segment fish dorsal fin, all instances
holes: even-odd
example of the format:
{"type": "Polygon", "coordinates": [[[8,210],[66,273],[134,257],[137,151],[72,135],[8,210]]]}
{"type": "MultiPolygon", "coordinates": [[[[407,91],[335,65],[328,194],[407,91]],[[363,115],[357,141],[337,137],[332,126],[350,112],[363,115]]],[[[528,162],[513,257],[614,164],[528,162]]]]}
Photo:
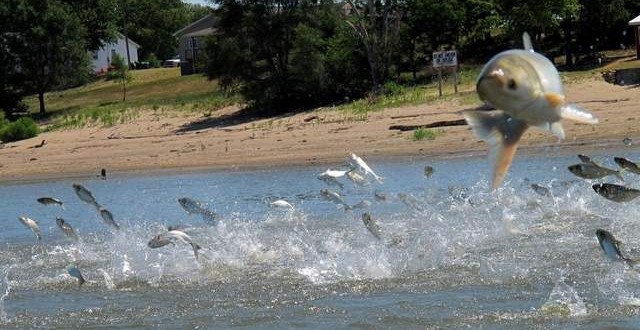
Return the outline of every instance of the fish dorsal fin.
{"type": "Polygon", "coordinates": [[[522,36],[524,49],[529,51],[534,52],[533,45],[532,47],[532,42],[530,36],[527,32],[524,32],[522,36]]]}

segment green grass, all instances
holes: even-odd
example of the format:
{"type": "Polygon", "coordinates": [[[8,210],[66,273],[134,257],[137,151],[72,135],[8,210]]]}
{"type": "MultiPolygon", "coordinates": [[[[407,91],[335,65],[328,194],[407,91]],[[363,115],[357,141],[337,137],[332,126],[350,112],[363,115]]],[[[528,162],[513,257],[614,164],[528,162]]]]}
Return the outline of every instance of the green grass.
{"type": "Polygon", "coordinates": [[[414,141],[420,141],[425,139],[428,140],[435,140],[437,136],[443,134],[443,131],[437,131],[426,128],[419,128],[414,130],[413,135],[412,137],[414,141]]]}
{"type": "MultiPolygon", "coordinates": [[[[241,98],[236,95],[226,95],[219,87],[216,81],[209,81],[201,75],[180,76],[179,68],[160,68],[132,71],[133,80],[127,85],[127,93],[126,102],[122,102],[122,85],[109,81],[101,80],[81,87],[46,94],[45,101],[49,119],[47,130],[84,127],[90,125],[110,126],[129,121],[137,117],[141,111],[150,110],[157,114],[177,112],[197,112],[210,116],[213,111],[225,106],[242,102],[241,98]]],[[[31,97],[25,100],[31,112],[38,112],[37,98],[31,97]]]]}

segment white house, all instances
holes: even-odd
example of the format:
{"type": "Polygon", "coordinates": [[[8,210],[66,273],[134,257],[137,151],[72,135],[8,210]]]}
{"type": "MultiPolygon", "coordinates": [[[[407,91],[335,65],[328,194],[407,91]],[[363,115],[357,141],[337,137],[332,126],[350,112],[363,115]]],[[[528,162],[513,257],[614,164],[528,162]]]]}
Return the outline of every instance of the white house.
{"type": "MultiPolygon", "coordinates": [[[[92,52],[92,65],[94,72],[98,74],[105,73],[110,65],[113,54],[118,54],[127,61],[127,50],[124,35],[117,33],[117,39],[113,42],[105,45],[97,51],[92,52]]],[[[133,64],[138,62],[138,50],[141,46],[130,39],[128,39],[129,47],[129,63],[133,64]]]]}

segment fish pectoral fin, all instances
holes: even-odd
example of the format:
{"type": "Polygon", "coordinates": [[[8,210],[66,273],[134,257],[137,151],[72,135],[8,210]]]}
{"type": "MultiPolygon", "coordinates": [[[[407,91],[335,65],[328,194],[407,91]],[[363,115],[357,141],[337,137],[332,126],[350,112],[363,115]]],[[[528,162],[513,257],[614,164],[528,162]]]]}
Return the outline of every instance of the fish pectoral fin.
{"type": "Polygon", "coordinates": [[[492,184],[492,189],[496,189],[501,184],[505,177],[517,149],[517,144],[521,137],[528,127],[526,123],[511,117],[501,111],[480,112],[474,111],[467,111],[462,113],[476,135],[487,142],[490,146],[490,161],[493,165],[492,184]]]}
{"type": "Polygon", "coordinates": [[[552,122],[554,123],[549,122],[545,122],[545,123],[535,126],[537,127],[551,132],[561,140],[565,138],[565,133],[563,128],[560,122],[552,122]]]}
{"type": "Polygon", "coordinates": [[[592,114],[583,108],[576,104],[568,104],[560,107],[560,115],[562,118],[588,124],[596,124],[600,121],[592,114]]]}

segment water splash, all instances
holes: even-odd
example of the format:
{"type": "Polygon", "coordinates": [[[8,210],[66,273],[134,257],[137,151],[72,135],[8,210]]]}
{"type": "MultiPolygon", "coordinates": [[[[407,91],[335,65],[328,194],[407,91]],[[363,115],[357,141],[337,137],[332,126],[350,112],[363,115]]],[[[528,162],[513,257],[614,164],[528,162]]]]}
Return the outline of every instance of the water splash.
{"type": "Polygon", "coordinates": [[[553,315],[571,317],[587,316],[587,309],[583,300],[574,288],[566,283],[564,278],[562,278],[556,282],[547,300],[540,308],[540,312],[544,315],[553,315]]]}
{"type": "Polygon", "coordinates": [[[12,288],[8,278],[9,274],[9,273],[15,266],[15,264],[11,264],[6,270],[4,275],[3,282],[6,286],[4,294],[0,297],[0,322],[4,324],[5,324],[11,321],[10,320],[6,312],[5,307],[5,301],[7,297],[8,297],[10,293],[12,288]]]}

